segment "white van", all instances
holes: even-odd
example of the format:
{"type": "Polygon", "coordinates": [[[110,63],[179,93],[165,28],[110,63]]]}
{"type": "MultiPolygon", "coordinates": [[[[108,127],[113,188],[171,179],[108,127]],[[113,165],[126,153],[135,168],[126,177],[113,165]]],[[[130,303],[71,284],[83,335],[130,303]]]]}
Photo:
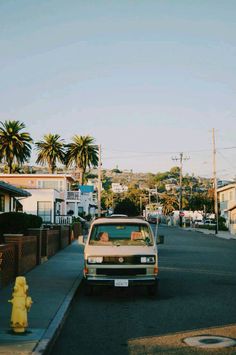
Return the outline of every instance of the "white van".
{"type": "Polygon", "coordinates": [[[158,291],[159,278],[158,275],[158,260],[157,243],[149,223],[143,220],[136,218],[123,217],[111,218],[100,218],[94,221],[91,226],[84,250],[84,259],[85,265],[84,272],[87,294],[92,293],[93,287],[99,285],[109,285],[115,287],[127,287],[139,285],[146,285],[149,295],[156,295],[158,291]]]}

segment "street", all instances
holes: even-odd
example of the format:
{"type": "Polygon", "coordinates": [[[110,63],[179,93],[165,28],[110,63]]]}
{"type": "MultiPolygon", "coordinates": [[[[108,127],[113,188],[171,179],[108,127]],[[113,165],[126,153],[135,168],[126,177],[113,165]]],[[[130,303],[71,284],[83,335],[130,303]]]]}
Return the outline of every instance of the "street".
{"type": "MultiPolygon", "coordinates": [[[[160,340],[163,335],[174,335],[202,329],[230,326],[236,323],[235,311],[236,307],[236,241],[217,238],[213,236],[208,236],[178,228],[160,227],[159,233],[165,235],[165,243],[159,246],[160,285],[160,295],[156,298],[149,298],[145,288],[121,289],[98,289],[92,297],[86,297],[84,293],[84,284],[80,286],[67,318],[52,351],[54,355],[63,354],[99,355],[114,354],[155,354],[155,339],[160,340]]],[[[172,354],[181,352],[172,348],[172,354]]],[[[203,350],[193,353],[204,353],[203,350]]],[[[188,349],[188,354],[193,352],[188,349]]],[[[208,330],[203,334],[209,334],[208,330]]],[[[166,344],[162,345],[164,350],[166,344]]]]}

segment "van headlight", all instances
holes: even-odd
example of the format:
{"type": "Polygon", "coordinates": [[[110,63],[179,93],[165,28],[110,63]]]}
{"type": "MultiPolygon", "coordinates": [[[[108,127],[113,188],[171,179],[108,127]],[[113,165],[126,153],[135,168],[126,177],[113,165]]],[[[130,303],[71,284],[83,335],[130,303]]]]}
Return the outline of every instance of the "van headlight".
{"type": "Polygon", "coordinates": [[[155,256],[144,256],[142,257],[141,258],[141,263],[146,264],[154,264],[155,262],[155,256]]]}
{"type": "Polygon", "coordinates": [[[90,264],[101,264],[103,261],[103,257],[99,256],[95,256],[91,257],[88,257],[87,262],[90,264]]]}

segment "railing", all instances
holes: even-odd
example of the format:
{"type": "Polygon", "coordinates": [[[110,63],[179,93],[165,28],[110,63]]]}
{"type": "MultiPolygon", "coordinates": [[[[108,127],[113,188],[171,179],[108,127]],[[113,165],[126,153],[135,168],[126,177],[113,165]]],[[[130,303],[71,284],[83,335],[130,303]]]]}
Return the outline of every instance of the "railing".
{"type": "Polygon", "coordinates": [[[79,202],[80,202],[81,198],[81,194],[80,191],[67,191],[66,198],[68,200],[75,200],[79,202]]]}
{"type": "Polygon", "coordinates": [[[68,225],[72,223],[72,216],[64,215],[59,215],[55,216],[55,224],[63,224],[68,225]]]}

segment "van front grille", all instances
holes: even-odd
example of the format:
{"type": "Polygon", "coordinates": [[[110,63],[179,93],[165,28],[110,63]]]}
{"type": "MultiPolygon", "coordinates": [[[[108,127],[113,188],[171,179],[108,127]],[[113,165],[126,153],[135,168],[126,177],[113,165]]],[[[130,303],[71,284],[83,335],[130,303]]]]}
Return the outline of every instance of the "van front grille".
{"type": "Polygon", "coordinates": [[[127,269],[123,268],[116,268],[112,269],[104,268],[99,268],[95,270],[97,275],[117,276],[130,276],[141,275],[145,275],[146,273],[146,269],[144,268],[131,268],[127,269]]]}

